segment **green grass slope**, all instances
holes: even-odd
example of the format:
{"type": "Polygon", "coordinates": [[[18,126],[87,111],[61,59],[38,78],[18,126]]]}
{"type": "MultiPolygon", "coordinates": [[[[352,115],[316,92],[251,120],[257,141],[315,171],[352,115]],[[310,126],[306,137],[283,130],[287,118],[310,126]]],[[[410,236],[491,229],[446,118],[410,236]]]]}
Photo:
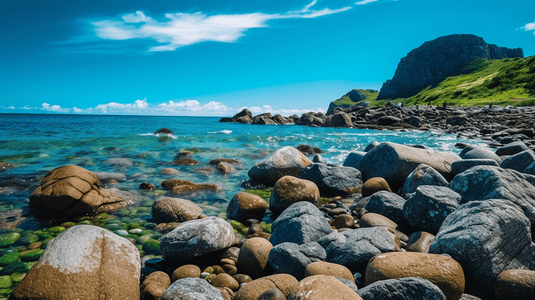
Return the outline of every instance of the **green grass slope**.
{"type": "MultiPolygon", "coordinates": [[[[357,104],[358,102],[356,102],[352,101],[346,94],[339,99],[332,102],[338,106],[343,105],[347,105],[351,106],[357,104]]],[[[377,92],[373,92],[369,90],[361,89],[356,89],[360,92],[366,96],[366,99],[359,102],[365,101],[375,101],[379,93],[377,92]]]]}
{"type": "MultiPolygon", "coordinates": [[[[444,101],[449,106],[479,106],[491,104],[498,105],[511,105],[518,106],[535,105],[535,56],[524,58],[493,60],[477,59],[464,70],[463,75],[448,77],[436,87],[428,87],[413,97],[390,100],[395,104],[402,101],[405,105],[441,105],[444,101]]],[[[388,100],[372,101],[371,106],[383,106],[388,100]]]]}

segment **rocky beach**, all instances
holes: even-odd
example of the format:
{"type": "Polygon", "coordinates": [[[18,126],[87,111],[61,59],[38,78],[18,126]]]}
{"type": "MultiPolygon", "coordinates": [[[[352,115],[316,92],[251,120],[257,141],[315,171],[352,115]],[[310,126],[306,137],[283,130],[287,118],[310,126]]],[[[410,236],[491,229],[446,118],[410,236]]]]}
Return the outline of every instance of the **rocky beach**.
{"type": "MultiPolygon", "coordinates": [[[[104,172],[87,163],[59,165],[38,176],[20,194],[27,194],[27,207],[2,211],[2,233],[0,237],[0,292],[10,299],[528,299],[535,297],[535,245],[531,234],[535,217],[535,166],[533,116],[532,107],[403,107],[388,105],[382,108],[356,107],[333,110],[332,114],[309,113],[288,118],[264,115],[254,117],[247,110],[222,121],[257,124],[295,124],[313,127],[348,127],[344,133],[370,128],[372,137],[385,132],[415,132],[419,135],[451,136],[450,142],[463,150],[456,152],[427,147],[426,142],[402,144],[385,140],[368,142],[364,147],[343,154],[338,162],[326,149],[329,142],[280,146],[267,153],[248,154],[253,164],[244,163],[244,156],[227,153],[219,157],[198,161],[202,152],[179,150],[170,164],[158,162],[158,175],[141,176],[124,172],[129,168],[138,168],[146,156],[124,156],[102,159],[102,164],[114,166],[104,172]],[[233,178],[242,186],[220,193],[229,186],[218,183],[240,173],[247,172],[247,178],[233,178]],[[138,185],[135,189],[121,188],[121,182],[138,185]],[[229,201],[218,200],[230,194],[229,201]]],[[[168,128],[152,135],[164,146],[177,136],[168,128]]],[[[1,164],[4,174],[26,168],[19,163],[6,161],[1,164]]],[[[268,126],[252,128],[282,128],[277,132],[300,129],[293,126],[268,126]]],[[[255,125],[236,124],[243,130],[255,125]]]]}

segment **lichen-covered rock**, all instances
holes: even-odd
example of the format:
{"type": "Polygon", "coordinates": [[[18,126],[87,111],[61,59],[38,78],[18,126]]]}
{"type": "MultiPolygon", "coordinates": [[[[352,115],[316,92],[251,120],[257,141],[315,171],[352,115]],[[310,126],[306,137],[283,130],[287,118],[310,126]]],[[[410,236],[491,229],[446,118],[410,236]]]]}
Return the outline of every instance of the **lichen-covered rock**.
{"type": "MultiPolygon", "coordinates": [[[[425,185],[442,186],[447,186],[448,182],[440,173],[433,168],[425,164],[420,164],[414,171],[409,174],[401,190],[401,195],[406,195],[415,192],[418,186],[425,185]]],[[[453,165],[459,161],[452,162],[452,171],[453,169],[453,165]]]]}
{"type": "Polygon", "coordinates": [[[269,241],[275,246],[282,243],[287,242],[295,243],[299,245],[317,241],[324,236],[333,232],[334,230],[330,227],[323,214],[316,206],[308,202],[304,201],[295,203],[286,209],[275,221],[272,225],[272,234],[269,241]]]}
{"type": "Polygon", "coordinates": [[[226,211],[228,218],[236,220],[242,222],[249,219],[254,219],[261,220],[268,206],[265,200],[259,196],[245,192],[239,192],[233,196],[227,207],[226,211]]]}
{"type": "Polygon", "coordinates": [[[472,201],[463,205],[445,219],[429,250],[429,253],[441,254],[446,253],[461,264],[464,271],[466,283],[466,293],[486,299],[493,296],[493,284],[499,274],[505,269],[522,268],[530,269],[534,267],[535,251],[535,245],[531,240],[530,222],[516,205],[507,200],[495,199],[481,201],[472,201]]]}
{"type": "Polygon", "coordinates": [[[362,183],[362,176],[359,170],[349,167],[336,167],[318,163],[313,164],[308,166],[303,170],[299,176],[299,178],[308,180],[314,182],[319,189],[322,195],[326,195],[343,196],[355,194],[361,191],[362,183]]]}
{"type": "Polygon", "coordinates": [[[24,278],[12,294],[11,299],[131,299],[140,299],[139,283],[141,266],[138,250],[130,241],[100,227],[89,225],[77,225],[66,230],[51,241],[37,263],[24,278]]]}
{"type": "Polygon", "coordinates": [[[164,258],[172,262],[186,262],[189,260],[202,257],[221,250],[228,248],[234,244],[236,240],[232,226],[223,219],[215,217],[206,217],[208,218],[194,220],[182,223],[170,232],[161,238],[160,243],[160,247],[164,258]]]}
{"type": "Polygon", "coordinates": [[[90,213],[110,212],[126,207],[127,201],[113,194],[101,187],[99,179],[91,172],[81,167],[73,165],[67,165],[52,170],[45,176],[41,183],[32,193],[29,198],[29,205],[34,208],[61,216],[65,216],[80,215],[90,213]]]}
{"type": "Polygon", "coordinates": [[[314,182],[307,180],[301,179],[291,176],[284,176],[276,182],[271,193],[270,203],[269,206],[271,211],[276,214],[280,214],[281,213],[292,204],[297,202],[304,201],[317,205],[320,195],[320,191],[314,182]]]}
{"type": "Polygon", "coordinates": [[[411,277],[407,277],[405,278],[384,280],[378,281],[359,289],[357,293],[364,299],[398,300],[446,300],[446,297],[440,289],[440,288],[426,279],[411,277]]]}
{"type": "Polygon", "coordinates": [[[327,299],[350,300],[362,300],[362,298],[350,288],[343,283],[332,276],[320,275],[316,275],[307,277],[294,286],[287,298],[289,300],[320,300],[327,299]]]}
{"type": "Polygon", "coordinates": [[[298,177],[301,172],[304,168],[312,163],[309,159],[298,150],[290,146],[286,146],[277,150],[270,156],[255,165],[248,171],[248,175],[251,179],[259,181],[268,186],[273,186],[282,176],[289,175],[296,177],[298,177]]]}
{"type": "Polygon", "coordinates": [[[465,283],[463,270],[460,264],[450,257],[436,254],[431,254],[416,252],[392,252],[390,253],[385,253],[374,256],[368,263],[365,276],[366,284],[368,285],[378,281],[390,279],[397,279],[407,277],[417,277],[426,279],[439,287],[446,296],[447,300],[457,300],[464,293],[465,283]]]}
{"type": "Polygon", "coordinates": [[[205,300],[224,300],[220,292],[207,281],[203,279],[199,278],[186,278],[177,280],[171,284],[167,290],[163,293],[160,299],[163,300],[184,300],[188,299],[205,300]]]}
{"type": "Polygon", "coordinates": [[[191,201],[186,199],[166,197],[160,197],[154,201],[152,205],[152,215],[155,220],[160,223],[177,222],[182,222],[197,219],[203,212],[202,208],[201,208],[196,204],[191,201]]]}
{"type": "Polygon", "coordinates": [[[308,265],[314,262],[325,261],[327,256],[325,250],[318,243],[314,242],[298,245],[294,243],[284,242],[272,248],[269,254],[269,263],[274,271],[277,273],[285,273],[293,276],[298,280],[305,278],[305,270],[308,265]]]}

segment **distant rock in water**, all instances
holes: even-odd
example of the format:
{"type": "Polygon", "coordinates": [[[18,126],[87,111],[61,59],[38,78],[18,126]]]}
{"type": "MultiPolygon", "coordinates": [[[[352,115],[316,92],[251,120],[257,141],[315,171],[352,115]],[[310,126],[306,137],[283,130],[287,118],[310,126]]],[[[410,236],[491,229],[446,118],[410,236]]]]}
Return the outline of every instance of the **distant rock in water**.
{"type": "Polygon", "coordinates": [[[164,128],[160,128],[162,129],[159,129],[154,133],[155,135],[160,134],[174,134],[173,131],[169,130],[171,129],[164,128]]]}
{"type": "Polygon", "coordinates": [[[436,85],[448,77],[453,76],[460,75],[465,67],[477,58],[492,59],[500,59],[507,58],[524,57],[523,50],[520,48],[511,49],[491,44],[487,44],[481,37],[469,34],[457,34],[440,37],[431,41],[426,42],[422,45],[408,53],[406,57],[402,58],[396,70],[394,77],[384,83],[379,93],[378,100],[387,99],[405,98],[415,95],[423,89],[431,85],[436,85]]]}

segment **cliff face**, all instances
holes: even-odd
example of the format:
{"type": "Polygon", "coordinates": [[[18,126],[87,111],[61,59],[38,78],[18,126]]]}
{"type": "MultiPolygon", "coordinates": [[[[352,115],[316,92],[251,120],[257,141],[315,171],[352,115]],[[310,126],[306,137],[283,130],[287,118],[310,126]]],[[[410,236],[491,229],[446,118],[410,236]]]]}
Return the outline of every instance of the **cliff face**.
{"type": "Polygon", "coordinates": [[[406,98],[414,95],[423,89],[430,85],[435,85],[442,81],[447,77],[461,74],[462,70],[476,58],[497,59],[520,57],[524,56],[521,48],[510,49],[486,43],[481,37],[469,34],[456,34],[442,37],[426,42],[421,46],[408,53],[406,57],[402,58],[396,70],[394,77],[384,83],[379,93],[378,100],[385,99],[406,98]]]}

